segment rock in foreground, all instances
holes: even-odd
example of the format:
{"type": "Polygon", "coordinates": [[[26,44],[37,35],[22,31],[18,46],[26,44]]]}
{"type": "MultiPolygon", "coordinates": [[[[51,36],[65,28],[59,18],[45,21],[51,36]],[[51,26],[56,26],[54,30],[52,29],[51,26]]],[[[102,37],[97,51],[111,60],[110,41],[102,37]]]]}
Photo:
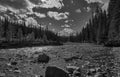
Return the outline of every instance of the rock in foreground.
{"type": "Polygon", "coordinates": [[[59,68],[51,66],[50,66],[48,67],[47,68],[45,73],[45,77],[69,77],[69,74],[65,71],[59,68]]]}
{"type": "Polygon", "coordinates": [[[47,55],[43,53],[44,54],[40,54],[37,59],[37,62],[40,63],[48,63],[50,59],[51,58],[47,55]]]}

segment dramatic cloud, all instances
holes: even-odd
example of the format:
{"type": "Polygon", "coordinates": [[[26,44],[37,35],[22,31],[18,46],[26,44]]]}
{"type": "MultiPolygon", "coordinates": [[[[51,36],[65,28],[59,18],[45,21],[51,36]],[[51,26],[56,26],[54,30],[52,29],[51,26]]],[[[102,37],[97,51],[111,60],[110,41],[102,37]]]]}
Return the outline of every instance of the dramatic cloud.
{"type": "Polygon", "coordinates": [[[61,2],[63,2],[63,0],[40,0],[43,2],[40,6],[40,7],[47,8],[52,8],[56,7],[56,8],[60,9],[65,5],[61,2]]]}
{"type": "MultiPolygon", "coordinates": [[[[44,14],[39,13],[35,12],[33,12],[33,8],[36,8],[34,7],[39,8],[55,8],[53,7],[60,9],[65,5],[61,2],[64,0],[20,0],[22,1],[12,0],[8,0],[4,1],[6,0],[1,0],[0,2],[2,3],[0,7],[1,11],[0,9],[1,12],[8,10],[9,10],[15,13],[23,13],[30,14],[34,14],[40,18],[43,18],[47,16],[44,14]],[[19,2],[19,5],[18,3],[19,2]],[[12,4],[14,5],[11,5],[12,4]]],[[[53,17],[58,20],[65,19],[67,18],[67,13],[64,14],[64,13],[57,14],[59,13],[55,12],[51,13],[50,11],[49,14],[53,14],[54,13],[54,14],[53,17]]]]}
{"type": "Polygon", "coordinates": [[[39,21],[39,24],[42,24],[42,26],[49,25],[51,29],[57,29],[54,31],[58,31],[58,33],[61,29],[62,28],[66,28],[62,31],[66,32],[65,31],[71,32],[70,31],[69,27],[70,28],[74,30],[81,28],[80,26],[85,24],[86,20],[87,22],[91,16],[91,12],[94,11],[95,7],[98,5],[102,7],[102,9],[106,9],[105,10],[108,8],[108,4],[109,0],[0,0],[0,15],[4,17],[7,16],[14,20],[17,20],[17,18],[19,22],[21,22],[26,20],[27,25],[28,24],[32,24],[32,22],[35,26],[39,21]]]}
{"type": "Polygon", "coordinates": [[[49,11],[48,13],[47,13],[50,18],[53,18],[57,20],[67,19],[69,14],[69,12],[61,13],[49,11]]]}

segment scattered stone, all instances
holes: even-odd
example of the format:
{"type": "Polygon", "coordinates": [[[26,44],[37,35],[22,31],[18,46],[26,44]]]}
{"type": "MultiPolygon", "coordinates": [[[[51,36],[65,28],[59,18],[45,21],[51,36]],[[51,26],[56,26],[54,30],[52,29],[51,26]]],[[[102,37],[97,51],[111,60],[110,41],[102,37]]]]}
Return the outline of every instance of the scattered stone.
{"type": "Polygon", "coordinates": [[[14,73],[22,73],[20,72],[22,71],[17,68],[15,68],[14,71],[14,73]]]}
{"type": "Polygon", "coordinates": [[[7,59],[5,58],[0,57],[0,61],[7,61],[7,59]]]}
{"type": "Polygon", "coordinates": [[[44,53],[42,54],[40,54],[37,59],[37,62],[40,63],[48,63],[50,59],[50,57],[44,53]]]}
{"type": "Polygon", "coordinates": [[[64,58],[64,59],[66,62],[74,60],[81,59],[83,57],[81,56],[76,56],[78,55],[70,57],[64,58]]]}
{"type": "Polygon", "coordinates": [[[95,69],[93,68],[92,68],[88,70],[87,74],[88,76],[92,76],[96,74],[97,73],[95,69]]]}
{"type": "Polygon", "coordinates": [[[96,69],[92,68],[88,70],[92,73],[96,73],[96,69]]]}
{"type": "Polygon", "coordinates": [[[41,75],[35,75],[35,77],[44,77],[41,75]]]}
{"type": "Polygon", "coordinates": [[[0,71],[0,77],[5,77],[7,75],[5,73],[1,73],[0,71]]]}
{"type": "Polygon", "coordinates": [[[11,65],[17,65],[17,62],[11,62],[11,65]]]}
{"type": "Polygon", "coordinates": [[[80,77],[81,75],[81,71],[79,67],[75,66],[67,66],[66,69],[68,70],[69,74],[75,77],[80,77]]]}
{"type": "Polygon", "coordinates": [[[39,77],[44,77],[42,75],[39,77]]]}
{"type": "Polygon", "coordinates": [[[66,66],[66,68],[70,74],[74,74],[72,73],[76,70],[79,70],[79,67],[73,66],[66,66]]]}
{"type": "Polygon", "coordinates": [[[77,70],[76,69],[73,73],[74,76],[76,77],[80,77],[81,76],[81,72],[80,72],[77,70]]]}
{"type": "Polygon", "coordinates": [[[11,66],[11,63],[7,63],[7,66],[11,66]]]}
{"type": "Polygon", "coordinates": [[[95,74],[94,77],[105,77],[103,76],[102,76],[99,72],[95,74]]]}
{"type": "Polygon", "coordinates": [[[113,77],[111,76],[107,76],[107,74],[106,73],[102,73],[97,76],[95,77],[113,77]]]}
{"type": "Polygon", "coordinates": [[[14,73],[21,73],[21,71],[19,70],[15,70],[14,73]]]}
{"type": "Polygon", "coordinates": [[[45,74],[45,77],[69,77],[69,76],[68,72],[63,70],[63,69],[56,67],[51,66],[47,67],[45,74]]]}
{"type": "Polygon", "coordinates": [[[35,75],[35,77],[41,77],[39,75],[35,75]]]}

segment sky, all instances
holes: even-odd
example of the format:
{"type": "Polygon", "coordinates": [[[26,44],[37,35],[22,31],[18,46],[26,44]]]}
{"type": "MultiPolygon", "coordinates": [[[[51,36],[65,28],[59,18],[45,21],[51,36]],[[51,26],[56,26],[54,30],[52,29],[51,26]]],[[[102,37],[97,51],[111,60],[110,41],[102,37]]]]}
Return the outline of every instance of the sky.
{"type": "Polygon", "coordinates": [[[78,31],[79,32],[86,24],[91,17],[92,13],[95,9],[95,7],[99,5],[103,10],[107,10],[108,6],[109,0],[0,0],[0,15],[3,16],[7,16],[11,18],[16,20],[16,19],[20,21],[26,21],[26,24],[40,25],[44,27],[47,25],[52,31],[59,32],[63,33],[66,32],[70,33],[78,31]]]}

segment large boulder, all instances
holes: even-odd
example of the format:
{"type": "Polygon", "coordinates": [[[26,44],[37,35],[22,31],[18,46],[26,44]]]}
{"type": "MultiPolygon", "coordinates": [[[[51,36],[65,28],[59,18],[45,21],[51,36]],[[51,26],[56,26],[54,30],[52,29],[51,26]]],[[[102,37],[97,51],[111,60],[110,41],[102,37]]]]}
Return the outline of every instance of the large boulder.
{"type": "Polygon", "coordinates": [[[44,53],[43,54],[39,54],[38,59],[37,57],[37,62],[40,63],[48,63],[50,59],[50,57],[44,53]]]}
{"type": "Polygon", "coordinates": [[[69,77],[69,76],[68,72],[63,70],[63,69],[57,67],[51,66],[49,66],[46,68],[45,77],[69,77]]]}

